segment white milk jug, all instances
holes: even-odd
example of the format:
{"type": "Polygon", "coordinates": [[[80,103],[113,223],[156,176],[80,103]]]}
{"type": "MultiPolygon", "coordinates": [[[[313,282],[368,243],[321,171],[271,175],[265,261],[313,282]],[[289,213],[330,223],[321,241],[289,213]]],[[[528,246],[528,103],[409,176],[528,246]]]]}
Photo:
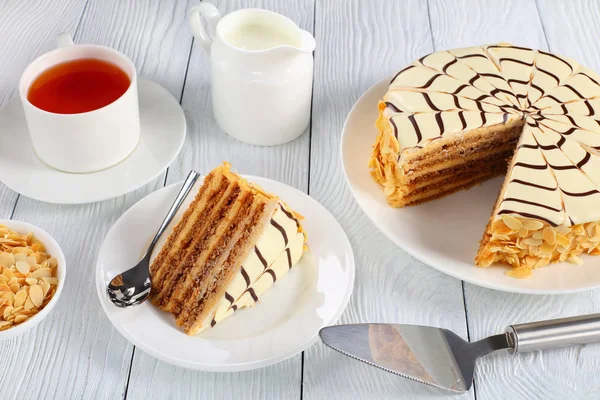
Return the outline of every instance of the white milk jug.
{"type": "Polygon", "coordinates": [[[191,29],[199,44],[210,54],[212,67],[212,94],[214,115],[219,127],[238,140],[257,145],[268,146],[286,143],[299,137],[306,129],[310,120],[312,87],[314,38],[310,33],[301,29],[291,20],[277,13],[260,9],[241,9],[222,17],[217,9],[210,3],[203,2],[191,8],[189,13],[191,29]],[[206,21],[206,29],[201,20],[201,15],[206,21]]]}

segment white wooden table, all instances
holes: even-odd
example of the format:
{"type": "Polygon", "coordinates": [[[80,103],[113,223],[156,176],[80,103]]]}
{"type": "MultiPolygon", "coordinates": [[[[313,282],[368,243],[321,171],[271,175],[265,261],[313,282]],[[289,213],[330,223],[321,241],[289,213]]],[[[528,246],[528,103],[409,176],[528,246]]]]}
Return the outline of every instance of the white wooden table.
{"type": "MultiPolygon", "coordinates": [[[[188,371],[162,363],[134,348],[110,324],[97,301],[93,276],[97,252],[109,228],[125,210],[152,191],[183,179],[191,167],[205,172],[227,159],[242,173],[265,176],[298,187],[324,204],[341,222],[353,245],[357,265],[356,282],[352,299],[340,322],[396,322],[435,325],[451,329],[474,341],[497,332],[510,323],[588,313],[600,310],[600,291],[565,296],[535,296],[508,294],[480,288],[445,276],[398,249],[373,226],[354,203],[343,177],[338,149],[343,121],[354,102],[369,86],[432,50],[504,41],[565,54],[600,72],[600,3],[593,0],[231,0],[214,2],[223,13],[242,7],[262,7],[285,14],[316,36],[313,110],[310,128],[299,140],[274,148],[253,147],[233,140],[218,129],[211,114],[209,60],[194,40],[187,25],[187,9],[197,1],[155,0],[0,0],[0,107],[16,94],[18,78],[28,62],[54,46],[54,36],[63,31],[73,32],[76,42],[103,44],[117,48],[131,57],[141,76],[157,81],[181,101],[188,122],[188,136],[183,151],[167,172],[143,188],[125,196],[100,203],[77,206],[51,205],[25,198],[0,184],[0,218],[12,218],[36,224],[51,233],[63,246],[69,265],[69,279],[60,303],[45,322],[22,337],[0,343],[0,399],[303,399],[446,398],[447,394],[386,373],[343,356],[319,344],[280,364],[249,372],[225,374],[188,371]]],[[[600,344],[509,357],[502,353],[484,359],[478,364],[474,388],[460,399],[600,399],[600,344]]]]}

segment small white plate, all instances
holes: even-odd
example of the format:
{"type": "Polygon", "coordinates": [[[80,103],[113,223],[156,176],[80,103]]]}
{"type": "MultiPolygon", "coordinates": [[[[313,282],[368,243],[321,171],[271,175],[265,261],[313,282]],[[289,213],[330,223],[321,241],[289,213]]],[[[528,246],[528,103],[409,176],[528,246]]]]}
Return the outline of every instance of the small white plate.
{"type": "MultiPolygon", "coordinates": [[[[319,329],[336,321],[348,303],[354,283],[354,260],[350,244],[342,228],[331,214],[315,200],[290,186],[263,178],[249,177],[251,181],[278,195],[305,218],[303,225],[307,233],[310,250],[288,274],[265,293],[254,307],[240,310],[214,327],[193,336],[188,336],[176,326],[172,315],[159,310],[148,301],[132,309],[120,309],[110,303],[105,289],[111,278],[136,264],[162,221],[178,192],[182,184],[171,185],[149,195],[130,208],[110,230],[100,251],[96,272],[97,292],[104,311],[116,328],[133,344],[145,352],[163,361],[186,368],[210,371],[239,371],[264,367],[284,360],[304,350],[316,341],[319,329]]],[[[193,189],[179,211],[180,216],[194,196],[193,189]]]]}
{"type": "Polygon", "coordinates": [[[373,86],[358,100],[350,112],[344,125],[341,144],[342,161],[347,181],[359,205],[376,226],[396,244],[410,254],[443,273],[483,287],[510,292],[537,294],[555,294],[576,292],[600,287],[600,257],[582,256],[585,265],[580,266],[564,263],[553,264],[536,270],[529,279],[515,279],[505,275],[506,267],[498,266],[479,268],[474,265],[474,258],[500,189],[502,178],[495,178],[469,190],[456,193],[421,205],[404,208],[392,208],[387,203],[382,190],[370,175],[368,166],[373,144],[378,133],[375,124],[378,113],[377,104],[387,90],[391,78],[386,78],[373,86]]]}
{"type": "Polygon", "coordinates": [[[178,154],[184,143],[186,132],[186,126],[184,114],[179,104],[167,90],[154,82],[144,79],[139,79],[138,87],[141,129],[141,139],[133,153],[120,163],[112,167],[98,172],[83,174],[66,173],[53,169],[40,161],[33,150],[20,100],[17,96],[9,101],[0,111],[0,180],[10,188],[23,195],[44,202],[64,204],[78,204],[95,202],[117,197],[137,189],[155,178],[168,167],[178,154]]]}

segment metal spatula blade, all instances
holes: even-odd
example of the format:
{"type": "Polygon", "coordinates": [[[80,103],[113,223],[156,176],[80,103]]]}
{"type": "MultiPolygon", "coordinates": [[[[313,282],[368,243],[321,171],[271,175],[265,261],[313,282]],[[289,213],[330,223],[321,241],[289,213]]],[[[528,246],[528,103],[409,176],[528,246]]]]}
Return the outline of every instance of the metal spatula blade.
{"type": "Polygon", "coordinates": [[[457,392],[467,392],[472,384],[475,362],[478,357],[493,351],[510,347],[506,334],[497,335],[474,343],[467,342],[449,330],[425,326],[390,324],[357,324],[355,325],[342,325],[323,328],[320,332],[320,337],[326,345],[344,354],[395,374],[423,383],[457,392]]]}
{"type": "Polygon", "coordinates": [[[497,350],[506,349],[513,353],[600,341],[600,313],[583,316],[508,326],[505,333],[488,337],[476,342],[469,343],[448,329],[414,325],[388,324],[359,324],[325,327],[319,333],[322,340],[326,345],[346,355],[400,376],[455,392],[464,392],[469,390],[472,384],[476,360],[480,357],[497,350]]]}

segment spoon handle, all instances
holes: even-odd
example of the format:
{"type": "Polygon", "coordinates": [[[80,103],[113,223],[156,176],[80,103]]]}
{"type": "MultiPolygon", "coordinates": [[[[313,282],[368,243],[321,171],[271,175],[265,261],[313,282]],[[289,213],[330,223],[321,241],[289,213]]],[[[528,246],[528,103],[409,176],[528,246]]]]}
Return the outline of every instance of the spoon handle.
{"type": "Polygon", "coordinates": [[[182,187],[173,203],[164,220],[158,230],[148,249],[146,256],[150,256],[156,244],[163,233],[166,229],[178,210],[190,191],[193,186],[200,175],[196,172],[192,170],[188,175],[182,187]]]}

